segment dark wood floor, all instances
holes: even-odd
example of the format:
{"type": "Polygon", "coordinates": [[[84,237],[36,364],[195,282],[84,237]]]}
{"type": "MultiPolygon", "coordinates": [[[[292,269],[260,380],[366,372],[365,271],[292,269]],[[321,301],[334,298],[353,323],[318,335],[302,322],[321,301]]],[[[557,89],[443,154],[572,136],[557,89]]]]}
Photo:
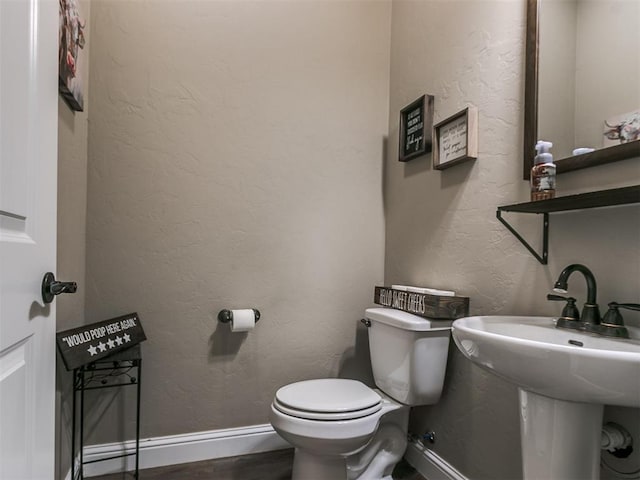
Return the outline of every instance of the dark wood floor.
{"type": "MultiPolygon", "coordinates": [[[[293,457],[293,449],[284,450],[184,464],[153,468],[140,471],[139,480],[146,480],[290,480],[293,457]]],[[[393,473],[394,480],[426,480],[421,476],[407,463],[402,461],[396,467],[393,473]]],[[[93,477],[90,480],[130,480],[134,478],[131,472],[93,477]]]]}

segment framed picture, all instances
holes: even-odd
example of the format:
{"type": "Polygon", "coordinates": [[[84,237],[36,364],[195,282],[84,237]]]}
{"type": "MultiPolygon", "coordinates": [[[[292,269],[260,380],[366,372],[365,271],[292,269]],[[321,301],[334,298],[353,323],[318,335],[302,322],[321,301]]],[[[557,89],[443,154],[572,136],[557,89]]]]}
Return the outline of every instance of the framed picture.
{"type": "Polygon", "coordinates": [[[608,147],[633,141],[640,140],[640,109],[634,111],[612,117],[604,121],[603,142],[603,147],[608,147]]]}
{"type": "Polygon", "coordinates": [[[462,162],[469,160],[474,160],[477,158],[478,128],[477,122],[478,114],[477,108],[473,106],[469,106],[463,110],[440,122],[433,127],[433,163],[434,169],[442,170],[462,162]]]}
{"type": "Polygon", "coordinates": [[[408,161],[432,151],[432,134],[434,97],[431,95],[424,95],[400,110],[399,139],[399,161],[404,162],[408,161]]]}
{"type": "Polygon", "coordinates": [[[82,51],[85,45],[84,29],[87,23],[82,20],[79,5],[79,0],[59,0],[59,48],[58,52],[59,58],[59,92],[71,109],[75,111],[83,111],[83,90],[81,74],[84,58],[82,51]]]}

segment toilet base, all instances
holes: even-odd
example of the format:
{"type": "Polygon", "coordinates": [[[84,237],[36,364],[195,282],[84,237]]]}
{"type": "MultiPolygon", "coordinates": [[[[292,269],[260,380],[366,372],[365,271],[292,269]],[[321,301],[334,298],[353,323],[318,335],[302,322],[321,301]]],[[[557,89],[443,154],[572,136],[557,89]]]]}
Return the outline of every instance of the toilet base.
{"type": "Polygon", "coordinates": [[[380,392],[387,407],[387,413],[382,417],[375,435],[363,450],[347,458],[347,480],[392,480],[391,474],[395,466],[402,458],[408,445],[407,436],[408,431],[409,407],[399,404],[380,392]]]}
{"type": "Polygon", "coordinates": [[[347,480],[346,458],[338,456],[325,456],[314,454],[298,448],[295,451],[292,476],[292,480],[347,480]]]}
{"type": "MultiPolygon", "coordinates": [[[[347,463],[347,458],[336,456],[324,456],[318,455],[296,448],[295,453],[291,480],[350,480],[351,476],[347,463]]],[[[370,475],[374,472],[370,470],[360,475],[357,479],[367,480],[375,478],[370,475]]],[[[376,480],[393,480],[391,473],[382,477],[376,476],[376,480]]],[[[397,463],[398,459],[394,459],[391,468],[397,463]]]]}
{"type": "Polygon", "coordinates": [[[293,467],[292,480],[392,480],[391,473],[397,462],[402,458],[407,446],[407,433],[409,413],[409,407],[398,403],[378,391],[383,399],[383,407],[384,415],[382,415],[377,429],[371,440],[356,453],[349,455],[324,455],[298,447],[295,450],[293,467]]]}

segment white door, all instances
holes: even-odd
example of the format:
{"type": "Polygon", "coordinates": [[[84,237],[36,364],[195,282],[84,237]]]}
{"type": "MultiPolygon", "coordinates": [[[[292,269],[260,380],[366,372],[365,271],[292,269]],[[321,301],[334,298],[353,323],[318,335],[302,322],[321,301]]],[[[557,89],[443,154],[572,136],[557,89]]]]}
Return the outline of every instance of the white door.
{"type": "Polygon", "coordinates": [[[0,480],[49,480],[54,478],[55,338],[55,310],[53,305],[44,305],[40,292],[42,278],[47,271],[55,272],[56,243],[57,107],[57,48],[58,0],[0,0],[0,480]]]}

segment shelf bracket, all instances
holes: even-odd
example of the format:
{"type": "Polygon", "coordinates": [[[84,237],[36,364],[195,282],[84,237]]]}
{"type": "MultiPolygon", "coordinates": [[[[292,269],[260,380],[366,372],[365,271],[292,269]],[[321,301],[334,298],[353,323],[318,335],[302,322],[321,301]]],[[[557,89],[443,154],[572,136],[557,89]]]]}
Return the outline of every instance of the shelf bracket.
{"type": "Polygon", "coordinates": [[[496,212],[496,217],[527,249],[541,264],[546,265],[548,262],[548,241],[549,219],[549,214],[546,212],[543,213],[543,222],[542,255],[538,254],[532,246],[502,217],[502,210],[498,209],[496,212]]]}

